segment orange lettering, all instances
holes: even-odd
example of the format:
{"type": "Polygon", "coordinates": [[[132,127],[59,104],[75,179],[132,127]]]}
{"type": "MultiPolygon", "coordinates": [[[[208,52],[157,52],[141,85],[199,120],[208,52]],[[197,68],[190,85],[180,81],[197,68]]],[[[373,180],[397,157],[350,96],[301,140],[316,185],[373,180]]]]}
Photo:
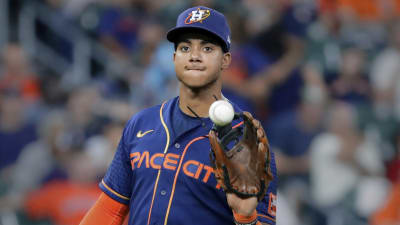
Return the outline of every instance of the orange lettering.
{"type": "Polygon", "coordinates": [[[164,163],[163,164],[164,168],[172,170],[175,170],[176,168],[175,164],[176,166],[178,162],[179,161],[173,159],[175,159],[179,159],[180,155],[175,154],[171,153],[168,153],[165,157],[164,163]],[[169,165],[169,164],[169,163],[174,165],[175,166],[169,165]],[[172,159],[170,158],[174,158],[172,159]]]}
{"type": "Polygon", "coordinates": [[[221,187],[219,183],[217,183],[216,188],[216,189],[220,189],[221,187]]]}
{"type": "Polygon", "coordinates": [[[187,167],[190,165],[197,165],[198,167],[199,163],[199,162],[193,160],[189,160],[184,164],[183,169],[184,173],[188,176],[193,177],[195,176],[195,174],[189,171],[188,171],[187,167]]]}
{"type": "Polygon", "coordinates": [[[204,165],[204,169],[207,170],[207,171],[203,179],[203,182],[206,183],[208,182],[209,177],[211,173],[212,171],[213,173],[213,168],[207,165],[204,165]]]}
{"type": "Polygon", "coordinates": [[[140,158],[140,153],[138,152],[133,152],[135,153],[130,153],[131,162],[132,170],[135,169],[135,165],[134,165],[140,158]]]}
{"type": "Polygon", "coordinates": [[[155,164],[155,158],[164,157],[164,154],[162,153],[157,153],[153,155],[150,160],[150,164],[152,168],[156,169],[160,169],[161,167],[161,165],[155,164]]]}
{"type": "Polygon", "coordinates": [[[201,164],[201,162],[196,172],[195,177],[197,180],[199,177],[201,172],[204,165],[205,164],[201,164]]]}
{"type": "Polygon", "coordinates": [[[150,152],[146,151],[144,152],[143,152],[140,158],[140,160],[138,164],[138,168],[140,168],[142,163],[144,159],[146,159],[145,163],[146,168],[149,168],[149,153],[150,152]]]}

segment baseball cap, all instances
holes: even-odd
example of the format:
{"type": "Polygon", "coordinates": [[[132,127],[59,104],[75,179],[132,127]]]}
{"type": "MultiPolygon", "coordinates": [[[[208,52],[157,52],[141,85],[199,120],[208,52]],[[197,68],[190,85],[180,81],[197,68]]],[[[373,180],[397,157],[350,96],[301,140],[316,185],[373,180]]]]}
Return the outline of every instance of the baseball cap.
{"type": "Polygon", "coordinates": [[[221,40],[223,45],[222,47],[224,51],[229,51],[231,42],[230,37],[231,35],[229,26],[224,15],[216,10],[207,7],[201,6],[197,6],[188,9],[184,11],[179,15],[177,20],[176,27],[170,29],[167,33],[167,39],[171,42],[175,42],[180,34],[194,29],[204,31],[211,34],[221,40]]]}

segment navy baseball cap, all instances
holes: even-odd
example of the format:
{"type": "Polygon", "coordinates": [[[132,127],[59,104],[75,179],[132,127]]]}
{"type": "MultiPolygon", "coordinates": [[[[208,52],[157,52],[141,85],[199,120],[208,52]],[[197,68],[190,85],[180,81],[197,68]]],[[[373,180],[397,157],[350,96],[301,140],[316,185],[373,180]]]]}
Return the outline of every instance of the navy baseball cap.
{"type": "Polygon", "coordinates": [[[210,33],[221,41],[223,45],[222,47],[225,52],[229,52],[231,42],[230,37],[231,35],[229,26],[224,15],[216,10],[207,7],[201,6],[197,6],[188,9],[181,13],[178,17],[177,21],[176,26],[168,31],[167,35],[167,39],[171,42],[175,42],[180,34],[186,31],[190,31],[194,29],[204,31],[210,33]]]}

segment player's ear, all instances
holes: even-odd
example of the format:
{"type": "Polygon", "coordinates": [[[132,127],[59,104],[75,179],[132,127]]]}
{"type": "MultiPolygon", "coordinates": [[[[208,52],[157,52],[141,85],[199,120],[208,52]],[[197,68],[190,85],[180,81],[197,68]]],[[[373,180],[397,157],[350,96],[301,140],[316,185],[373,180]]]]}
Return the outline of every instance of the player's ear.
{"type": "Polygon", "coordinates": [[[230,52],[226,52],[226,54],[225,52],[223,56],[221,70],[224,70],[228,68],[231,62],[231,54],[230,52]]]}

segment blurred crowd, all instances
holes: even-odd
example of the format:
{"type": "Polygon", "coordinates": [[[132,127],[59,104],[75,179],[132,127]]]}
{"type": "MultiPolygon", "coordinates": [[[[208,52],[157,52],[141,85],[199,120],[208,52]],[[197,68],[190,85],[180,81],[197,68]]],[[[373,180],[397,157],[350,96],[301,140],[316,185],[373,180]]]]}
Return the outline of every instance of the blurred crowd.
{"type": "MultiPolygon", "coordinates": [[[[223,75],[223,95],[261,120],[275,152],[279,176],[277,225],[395,225],[400,223],[400,0],[171,0],[157,1],[135,0],[10,0],[10,42],[1,49],[0,74],[0,225],[35,224],[76,225],[100,194],[97,185],[112,158],[126,121],[137,111],[176,96],[178,86],[172,61],[173,45],[165,40],[166,31],[174,26],[176,17],[181,11],[193,5],[204,5],[223,12],[231,24],[233,63],[223,75]],[[112,75],[97,73],[96,64],[88,82],[70,85],[70,74],[53,72],[27,53],[18,37],[19,12],[30,1],[42,5],[58,15],[59,20],[83,32],[107,49],[118,73],[112,75]]],[[[57,52],[72,60],[71,44],[40,25],[37,35],[57,52]]]]}

